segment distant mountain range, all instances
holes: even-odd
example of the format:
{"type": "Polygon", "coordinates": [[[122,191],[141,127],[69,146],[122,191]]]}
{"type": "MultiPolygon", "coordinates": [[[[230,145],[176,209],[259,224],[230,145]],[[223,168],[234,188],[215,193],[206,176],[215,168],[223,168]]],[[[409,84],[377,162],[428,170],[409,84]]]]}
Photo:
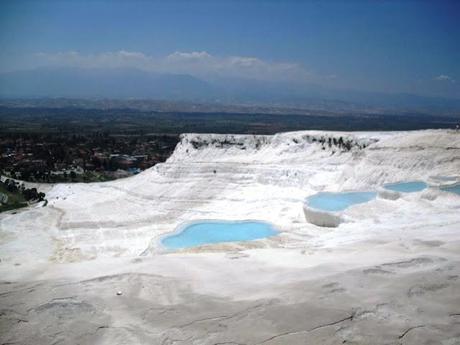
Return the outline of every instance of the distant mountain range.
{"type": "Polygon", "coordinates": [[[208,83],[188,75],[165,74],[149,73],[134,69],[86,69],[62,68],[60,69],[38,69],[0,74],[0,95],[4,97],[74,97],[78,98],[93,97],[126,98],[195,99],[213,90],[208,83]]]}
{"type": "Polygon", "coordinates": [[[173,101],[216,102],[226,104],[262,104],[272,106],[306,107],[325,110],[345,110],[366,109],[366,111],[392,110],[417,111],[460,111],[460,99],[421,96],[409,94],[393,94],[328,88],[312,84],[303,84],[281,83],[240,79],[215,79],[207,81],[185,74],[163,74],[131,69],[91,69],[61,68],[57,69],[44,68],[38,69],[12,72],[0,74],[0,98],[57,97],[80,98],[153,99],[173,101]]]}

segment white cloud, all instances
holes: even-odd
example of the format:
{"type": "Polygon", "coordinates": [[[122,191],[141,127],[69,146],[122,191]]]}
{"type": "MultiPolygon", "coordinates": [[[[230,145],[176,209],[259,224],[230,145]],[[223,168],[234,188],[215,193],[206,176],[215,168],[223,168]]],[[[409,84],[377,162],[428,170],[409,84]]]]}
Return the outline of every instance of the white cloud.
{"type": "Polygon", "coordinates": [[[39,53],[35,55],[40,59],[42,64],[54,66],[66,66],[86,68],[108,68],[131,67],[147,66],[150,61],[150,58],[142,53],[138,52],[130,52],[122,50],[117,52],[108,52],[97,54],[89,54],[85,55],[74,51],[54,53],[39,53]]]}
{"type": "Polygon", "coordinates": [[[214,56],[205,51],[177,52],[161,57],[150,56],[143,53],[120,50],[113,52],[106,52],[95,54],[83,54],[75,51],[54,53],[37,53],[38,65],[44,66],[69,66],[83,68],[135,68],[148,71],[189,74],[201,77],[239,77],[263,80],[290,81],[309,81],[313,75],[300,65],[295,63],[266,61],[256,57],[240,56],[214,56]]]}
{"type": "Polygon", "coordinates": [[[441,81],[447,81],[453,83],[455,83],[455,80],[454,79],[447,75],[442,74],[440,75],[435,77],[434,80],[441,81]]]}
{"type": "Polygon", "coordinates": [[[166,58],[170,60],[199,60],[213,58],[210,54],[205,51],[197,52],[177,52],[177,51],[172,54],[168,55],[166,58]]]}

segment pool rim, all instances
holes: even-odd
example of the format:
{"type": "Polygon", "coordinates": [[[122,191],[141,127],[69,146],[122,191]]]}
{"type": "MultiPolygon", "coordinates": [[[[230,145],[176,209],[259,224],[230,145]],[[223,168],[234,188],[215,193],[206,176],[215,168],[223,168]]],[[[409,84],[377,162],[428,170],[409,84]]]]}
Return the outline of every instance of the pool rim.
{"type": "Polygon", "coordinates": [[[174,230],[170,232],[167,232],[159,236],[157,239],[158,248],[163,251],[170,252],[185,250],[192,248],[198,248],[204,246],[215,245],[221,243],[229,243],[250,242],[273,237],[277,236],[283,232],[276,227],[273,223],[267,221],[263,221],[255,219],[232,220],[210,219],[204,219],[202,220],[195,220],[187,221],[183,222],[176,226],[174,230]],[[195,224],[200,223],[216,223],[214,222],[227,223],[244,223],[251,222],[262,223],[270,226],[276,233],[276,234],[269,236],[263,238],[250,240],[240,241],[234,241],[220,242],[205,244],[197,246],[186,247],[173,249],[167,247],[162,243],[165,238],[177,235],[188,227],[195,224]]]}

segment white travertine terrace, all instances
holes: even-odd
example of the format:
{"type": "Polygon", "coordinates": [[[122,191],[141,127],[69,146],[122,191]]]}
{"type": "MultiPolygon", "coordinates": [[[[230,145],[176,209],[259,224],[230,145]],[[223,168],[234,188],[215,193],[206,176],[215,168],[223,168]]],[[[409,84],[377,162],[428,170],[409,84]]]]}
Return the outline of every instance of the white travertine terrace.
{"type": "Polygon", "coordinates": [[[343,220],[339,212],[322,211],[308,206],[307,204],[304,204],[303,207],[304,214],[307,221],[315,225],[325,227],[338,227],[343,220]]]}
{"type": "Polygon", "coordinates": [[[381,186],[378,190],[378,197],[385,199],[392,200],[397,200],[402,195],[399,192],[386,189],[382,187],[381,186]]]}
{"type": "Polygon", "coordinates": [[[333,132],[313,131],[282,133],[272,136],[199,134],[185,134],[168,161],[130,178],[104,183],[55,185],[47,192],[48,206],[0,214],[0,310],[0,343],[48,344],[52,343],[111,344],[342,344],[398,344],[459,343],[458,327],[460,308],[460,196],[434,189],[392,197],[381,194],[370,202],[353,206],[339,215],[343,221],[334,228],[319,227],[306,221],[303,207],[305,198],[320,191],[374,190],[386,183],[408,180],[433,181],[433,177],[449,177],[449,185],[460,179],[460,134],[452,130],[428,130],[408,132],[333,132]],[[214,245],[171,254],[160,251],[157,240],[183,223],[199,219],[262,220],[274,224],[282,233],[277,237],[251,242],[214,245]]]}

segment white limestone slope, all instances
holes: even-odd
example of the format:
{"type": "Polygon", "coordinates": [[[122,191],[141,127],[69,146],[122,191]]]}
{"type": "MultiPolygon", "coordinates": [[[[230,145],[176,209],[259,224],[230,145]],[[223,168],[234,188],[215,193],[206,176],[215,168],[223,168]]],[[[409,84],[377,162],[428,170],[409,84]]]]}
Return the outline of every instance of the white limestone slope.
{"type": "Polygon", "coordinates": [[[298,237],[313,236],[311,241],[329,245],[343,238],[361,240],[370,236],[363,228],[376,227],[393,228],[397,226],[458,221],[458,196],[433,189],[392,201],[380,198],[364,205],[355,206],[345,213],[346,223],[332,236],[305,222],[302,210],[303,199],[314,193],[325,190],[330,191],[376,189],[384,183],[419,179],[432,183],[440,183],[432,177],[441,176],[460,178],[460,134],[454,131],[430,130],[412,132],[354,133],[310,131],[283,133],[272,136],[193,134],[184,135],[173,154],[166,163],[160,164],[134,177],[106,183],[56,185],[47,195],[49,202],[47,207],[39,207],[14,215],[3,215],[1,219],[2,233],[9,241],[3,243],[2,258],[6,263],[19,256],[23,262],[28,257],[34,260],[76,261],[103,256],[118,256],[148,254],[158,251],[158,240],[161,235],[172,231],[182,222],[199,219],[258,219],[272,222],[284,233],[276,239],[256,242],[263,246],[295,247],[304,245],[298,237]],[[350,152],[327,143],[328,137],[352,141],[353,146],[350,152]],[[320,143],[321,138],[326,138],[325,144],[320,143]]]}
{"type": "Polygon", "coordinates": [[[459,344],[460,286],[460,196],[438,190],[438,183],[460,181],[460,133],[446,129],[408,132],[332,132],[312,131],[283,133],[272,136],[185,134],[168,161],[133,177],[106,183],[56,185],[47,194],[48,206],[0,214],[0,343],[37,344],[173,344],[177,345],[254,344],[459,344]],[[278,236],[264,240],[208,246],[178,253],[165,253],[158,240],[181,223],[199,219],[255,219],[272,222],[282,233],[278,236]],[[303,199],[319,191],[376,190],[383,184],[403,180],[424,180],[432,186],[425,191],[393,197],[384,193],[369,203],[354,206],[341,213],[343,223],[332,229],[318,227],[307,222],[303,213],[303,199]],[[337,147],[340,138],[344,145],[337,147]]]}

